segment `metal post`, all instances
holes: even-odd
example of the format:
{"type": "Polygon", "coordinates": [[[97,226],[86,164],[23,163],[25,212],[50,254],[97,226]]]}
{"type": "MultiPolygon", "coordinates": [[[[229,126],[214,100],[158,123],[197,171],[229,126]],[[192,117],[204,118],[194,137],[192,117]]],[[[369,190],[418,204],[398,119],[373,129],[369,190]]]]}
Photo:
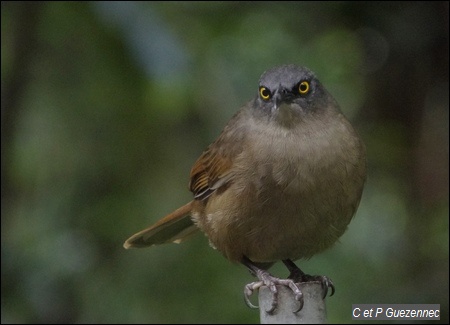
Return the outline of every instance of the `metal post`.
{"type": "Polygon", "coordinates": [[[309,282],[307,283],[298,283],[299,287],[303,294],[304,301],[304,305],[301,311],[294,313],[293,311],[297,310],[299,306],[299,302],[294,299],[293,292],[288,288],[284,286],[277,286],[278,294],[278,308],[271,314],[269,314],[265,311],[271,309],[272,298],[272,294],[267,286],[262,286],[259,290],[260,324],[309,324],[311,323],[322,324],[327,322],[325,300],[321,298],[323,293],[321,284],[318,282],[309,282]]]}

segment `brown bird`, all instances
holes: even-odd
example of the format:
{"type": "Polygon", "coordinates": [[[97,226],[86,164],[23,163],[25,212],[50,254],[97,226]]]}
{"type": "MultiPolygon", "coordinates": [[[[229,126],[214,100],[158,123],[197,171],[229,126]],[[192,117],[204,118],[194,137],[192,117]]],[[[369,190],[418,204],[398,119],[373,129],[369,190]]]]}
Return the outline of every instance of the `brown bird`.
{"type": "Polygon", "coordinates": [[[198,159],[191,170],[189,186],[194,195],[193,200],[160,220],[152,226],[130,237],[124,244],[125,248],[149,246],[173,242],[179,243],[201,229],[207,236],[212,246],[232,262],[243,263],[260,281],[247,285],[244,291],[247,304],[252,307],[248,297],[263,284],[271,289],[273,296],[272,308],[267,312],[272,313],[278,305],[276,284],[286,285],[291,288],[300,304],[298,311],[303,307],[303,294],[295,283],[316,280],[322,281],[325,298],[329,286],[334,291],[333,283],[326,276],[310,276],[301,271],[292,261],[303,258],[308,258],[332,246],[345,231],[358,207],[366,177],[366,160],[364,144],[349,122],[340,111],[338,104],[309,69],[292,65],[284,65],[266,71],[260,78],[258,95],[239,110],[228,123],[216,141],[211,144],[198,159]],[[281,259],[291,273],[288,279],[280,279],[271,275],[266,269],[281,259]]]}

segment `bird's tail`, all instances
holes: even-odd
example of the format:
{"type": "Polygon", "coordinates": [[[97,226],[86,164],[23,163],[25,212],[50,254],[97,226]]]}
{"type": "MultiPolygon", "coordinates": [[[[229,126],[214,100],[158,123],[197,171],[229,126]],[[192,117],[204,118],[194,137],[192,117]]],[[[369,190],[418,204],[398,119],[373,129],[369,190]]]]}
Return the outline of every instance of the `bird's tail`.
{"type": "Polygon", "coordinates": [[[138,248],[145,247],[167,243],[179,243],[185,240],[197,232],[199,229],[193,222],[190,217],[192,202],[191,201],[158,221],[153,225],[135,234],[125,241],[123,246],[127,249],[132,248],[138,248]]]}

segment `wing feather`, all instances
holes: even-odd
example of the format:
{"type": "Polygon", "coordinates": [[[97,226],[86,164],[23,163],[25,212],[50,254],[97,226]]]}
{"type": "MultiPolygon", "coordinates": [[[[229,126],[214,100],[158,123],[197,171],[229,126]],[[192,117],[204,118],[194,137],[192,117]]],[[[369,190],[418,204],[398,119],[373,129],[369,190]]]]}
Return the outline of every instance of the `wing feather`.
{"type": "Polygon", "coordinates": [[[216,190],[232,181],[233,176],[232,167],[236,158],[243,150],[243,140],[245,133],[245,128],[240,128],[237,126],[241,111],[236,114],[230,121],[216,141],[209,146],[198,159],[191,170],[190,179],[190,189],[194,194],[194,199],[203,200],[209,197],[216,190]],[[233,124],[233,130],[228,126],[233,124]]]}

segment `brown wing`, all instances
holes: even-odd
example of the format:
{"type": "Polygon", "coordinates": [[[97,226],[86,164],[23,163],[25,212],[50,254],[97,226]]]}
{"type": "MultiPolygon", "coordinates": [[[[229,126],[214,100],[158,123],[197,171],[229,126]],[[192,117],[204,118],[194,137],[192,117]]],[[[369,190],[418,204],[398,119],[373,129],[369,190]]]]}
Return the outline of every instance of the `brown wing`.
{"type": "Polygon", "coordinates": [[[200,200],[206,199],[217,189],[231,181],[233,176],[232,168],[235,158],[243,151],[243,140],[245,132],[244,128],[239,127],[239,119],[240,113],[238,112],[230,121],[225,128],[219,138],[206,149],[196,162],[191,170],[189,187],[194,194],[194,198],[200,200]]]}

